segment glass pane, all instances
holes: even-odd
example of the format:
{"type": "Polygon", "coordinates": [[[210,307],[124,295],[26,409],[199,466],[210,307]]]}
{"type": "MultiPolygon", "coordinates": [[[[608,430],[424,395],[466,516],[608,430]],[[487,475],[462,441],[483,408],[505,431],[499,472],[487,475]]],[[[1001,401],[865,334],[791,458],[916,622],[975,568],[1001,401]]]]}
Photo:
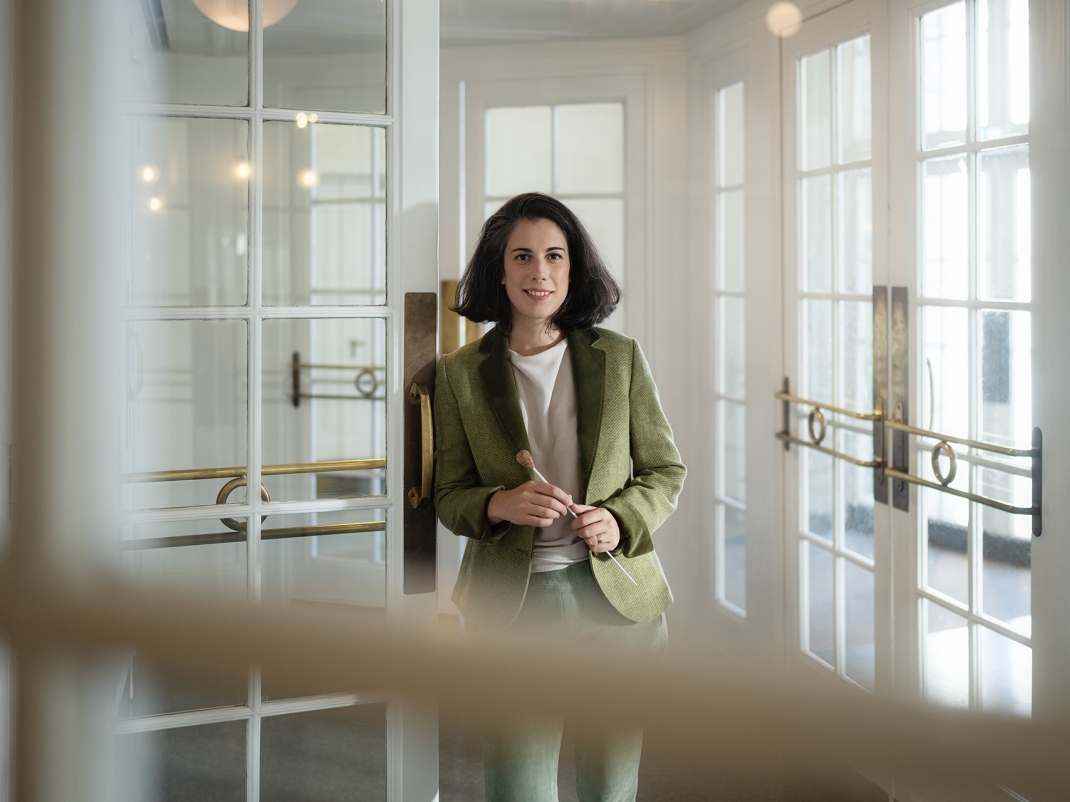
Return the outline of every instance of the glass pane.
{"type": "Polygon", "coordinates": [[[832,302],[825,300],[802,300],[804,335],[804,369],[805,385],[803,389],[804,396],[813,400],[831,403],[833,398],[832,355],[833,351],[832,320],[832,302]]]}
{"type": "Polygon", "coordinates": [[[130,661],[118,705],[118,717],[124,718],[198,710],[217,707],[246,705],[248,701],[248,674],[244,671],[234,671],[209,673],[193,670],[184,666],[180,668],[155,663],[136,653],[130,661]]]}
{"type": "MultiPolygon", "coordinates": [[[[933,489],[923,488],[918,491],[922,501],[922,539],[926,546],[927,586],[968,605],[969,568],[967,556],[969,532],[969,501],[933,489]]],[[[919,452],[918,461],[924,469],[921,475],[934,482],[927,452],[919,452]]],[[[958,477],[952,486],[964,489],[968,486],[965,477],[968,472],[965,465],[960,462],[958,477]]]]}
{"type": "Polygon", "coordinates": [[[961,707],[969,707],[969,637],[966,619],[928,600],[923,600],[923,619],[926,623],[924,641],[924,691],[926,699],[937,704],[961,707]]]}
{"type": "Polygon", "coordinates": [[[810,533],[832,540],[834,463],[831,456],[813,450],[805,449],[805,473],[807,512],[803,525],[810,533]]]}
{"type": "MultiPolygon", "coordinates": [[[[873,470],[842,462],[843,480],[843,514],[846,548],[870,558],[874,557],[874,525],[873,470]]],[[[859,459],[871,460],[873,456],[873,440],[871,436],[845,431],[840,433],[842,451],[859,459]]]]}
{"type": "Polygon", "coordinates": [[[1032,649],[984,627],[979,627],[980,643],[981,709],[1025,716],[1031,716],[1032,690],[1032,649]]]}
{"type": "Polygon", "coordinates": [[[800,179],[800,223],[801,243],[800,254],[802,263],[803,289],[812,292],[829,292],[832,288],[832,218],[831,175],[800,179]]]}
{"type": "Polygon", "coordinates": [[[240,305],[246,302],[249,255],[249,128],[245,121],[166,118],[137,118],[133,124],[132,217],[131,302],[135,305],[177,306],[194,305],[240,305]]]}
{"type": "Polygon", "coordinates": [[[339,125],[268,122],[264,123],[264,303],[270,305],[343,305],[383,304],[386,300],[386,185],[385,132],[380,128],[339,125]]]}
{"type": "Polygon", "coordinates": [[[840,302],[842,361],[840,370],[841,402],[846,408],[868,414],[873,411],[872,390],[872,335],[873,325],[872,302],[840,302]]]}
{"type": "Polygon", "coordinates": [[[337,800],[387,800],[386,703],[361,705],[287,715],[267,716],[261,720],[261,760],[260,799],[264,802],[333,802],[337,800]]]}
{"type": "Polygon", "coordinates": [[[965,143],[966,138],[967,116],[967,88],[966,25],[965,2],[958,2],[921,16],[920,32],[922,148],[927,150],[965,143]]]}
{"type": "Polygon", "coordinates": [[[837,254],[839,285],[841,291],[847,293],[870,294],[872,290],[872,185],[871,168],[845,171],[837,175],[837,199],[839,212],[837,254]]]}
{"type": "Polygon", "coordinates": [[[831,160],[831,51],[826,50],[800,59],[800,116],[801,164],[804,171],[828,167],[831,160]]]}
{"type": "Polygon", "coordinates": [[[720,326],[720,350],[719,393],[742,399],[745,393],[745,339],[744,316],[744,299],[739,297],[722,297],[718,299],[720,326]]]}
{"type": "MultiPolygon", "coordinates": [[[[245,469],[247,426],[246,322],[242,321],[212,320],[181,320],[177,321],[139,321],[126,323],[126,372],[125,421],[123,437],[124,467],[128,473],[234,467],[236,476],[245,469]]],[[[226,480],[155,481],[153,477],[126,475],[123,501],[126,507],[168,507],[213,504],[226,480]]],[[[240,503],[245,497],[237,491],[228,500],[240,503]]]]}
{"type": "Polygon", "coordinates": [[[742,610],[746,610],[746,543],[745,512],[726,505],[721,505],[723,520],[722,526],[723,539],[724,600],[742,610]]]}
{"type": "Polygon", "coordinates": [[[922,407],[920,421],[922,427],[948,434],[965,437],[969,435],[969,342],[968,312],[964,309],[926,306],[921,308],[923,345],[922,352],[922,407]]]}
{"type": "Polygon", "coordinates": [[[1030,114],[1029,99],[1029,0],[977,0],[977,41],[978,139],[987,140],[1027,133],[1030,114]]]}
{"type": "Polygon", "coordinates": [[[608,103],[565,105],[556,107],[556,135],[557,141],[556,192],[578,194],[603,193],[621,193],[624,187],[624,103],[608,103]]]}
{"type": "MultiPolygon", "coordinates": [[[[566,201],[568,207],[574,212],[587,229],[610,273],[626,293],[627,289],[625,278],[625,238],[624,229],[625,221],[624,200],[617,198],[571,198],[566,201]]],[[[615,330],[620,330],[625,319],[626,302],[622,301],[615,311],[603,325],[615,330]]]]}
{"type": "MultiPolygon", "coordinates": [[[[981,377],[982,381],[982,407],[981,436],[983,440],[1009,446],[1021,445],[1026,446],[1031,442],[1032,421],[1031,374],[1031,344],[1030,313],[984,310],[981,315],[982,331],[981,377]]],[[[1029,460],[1016,460],[1022,467],[1029,467],[1029,460]]]]}
{"type": "MultiPolygon", "coordinates": [[[[129,581],[158,589],[167,587],[201,595],[221,595],[233,598],[244,598],[247,592],[247,552],[243,534],[217,520],[190,521],[129,525],[121,527],[120,544],[124,577],[129,581]],[[221,535],[241,542],[196,543],[199,535],[221,535]]],[[[244,488],[239,488],[231,500],[245,501],[244,488]]],[[[245,530],[246,518],[231,521],[234,526],[245,530]]]]}
{"type": "Polygon", "coordinates": [[[921,195],[922,277],[923,296],[965,299],[968,293],[969,261],[968,213],[969,209],[967,163],[964,155],[928,160],[923,163],[921,195]]]}
{"type": "MultiPolygon", "coordinates": [[[[263,457],[265,466],[349,460],[385,459],[386,453],[386,327],[383,319],[266,320],[263,324],[263,457]]],[[[382,495],[386,493],[384,467],[355,467],[311,473],[286,472],[265,476],[264,480],[273,501],[382,495]]]]}
{"type": "Polygon", "coordinates": [[[744,179],[744,118],[744,93],[743,82],[718,90],[719,151],[718,184],[724,187],[741,186],[744,179]]]}
{"type": "Polygon", "coordinates": [[[979,293],[985,299],[1029,301],[1031,294],[1031,215],[1029,153],[1028,145],[982,152],[978,157],[979,199],[979,293]]]}
{"type": "Polygon", "coordinates": [[[874,690],[875,655],[874,614],[874,572],[845,560],[845,590],[846,644],[845,667],[846,675],[870,691],[874,690]]]}
{"type": "Polygon", "coordinates": [[[744,244],[745,240],[744,219],[744,194],[742,189],[720,192],[717,197],[718,207],[718,289],[743,292],[745,280],[744,244]]]}
{"type": "MultiPolygon", "coordinates": [[[[1002,621],[1028,637],[1031,633],[1031,520],[1029,516],[1013,515],[987,507],[980,507],[983,524],[982,608],[985,613],[1002,621]]],[[[1027,507],[1031,505],[1031,480],[1000,471],[985,468],[980,470],[982,495],[1015,505],[1027,507]]]]}
{"type": "Polygon", "coordinates": [[[160,0],[154,3],[127,0],[131,88],[135,99],[142,102],[246,106],[248,101],[249,20],[247,3],[228,3],[217,0],[160,0]]]}
{"type": "Polygon", "coordinates": [[[506,198],[525,192],[541,192],[548,193],[552,191],[552,135],[553,115],[551,106],[491,108],[486,111],[486,165],[486,193],[488,197],[506,198]]]}
{"type": "Polygon", "coordinates": [[[801,544],[806,558],[803,562],[806,572],[804,579],[804,586],[809,588],[804,602],[809,625],[804,632],[807,637],[807,647],[810,652],[831,666],[835,665],[834,636],[834,578],[832,553],[804,540],[801,544]]]}
{"type": "Polygon", "coordinates": [[[142,800],[146,802],[182,802],[195,799],[216,802],[246,802],[246,742],[247,724],[244,720],[224,723],[175,728],[137,734],[121,735],[116,738],[117,798],[142,800]]]}
{"type": "Polygon", "coordinates": [[[745,501],[746,476],[745,471],[745,405],[725,400],[720,400],[718,404],[721,414],[721,435],[719,439],[721,446],[721,468],[722,484],[720,491],[723,495],[741,502],[745,501]]]}
{"type": "Polygon", "coordinates": [[[373,0],[265,0],[263,14],[264,105],[268,107],[296,109],[381,113],[386,112],[386,26],[385,3],[373,0]]]}
{"type": "Polygon", "coordinates": [[[870,66],[870,35],[837,45],[837,56],[839,107],[838,123],[839,131],[839,163],[849,163],[869,159],[871,155],[871,89],[870,66]]]}

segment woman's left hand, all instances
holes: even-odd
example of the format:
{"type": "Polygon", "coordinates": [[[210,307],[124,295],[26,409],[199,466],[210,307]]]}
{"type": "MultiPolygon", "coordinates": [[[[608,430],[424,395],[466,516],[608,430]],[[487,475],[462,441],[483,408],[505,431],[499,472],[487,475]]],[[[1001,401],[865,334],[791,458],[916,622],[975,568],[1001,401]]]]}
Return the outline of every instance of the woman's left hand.
{"type": "Polygon", "coordinates": [[[570,508],[578,514],[571,524],[571,528],[585,541],[592,552],[599,553],[613,551],[618,545],[621,538],[620,530],[616,518],[605,508],[588,506],[574,503],[570,508]]]}

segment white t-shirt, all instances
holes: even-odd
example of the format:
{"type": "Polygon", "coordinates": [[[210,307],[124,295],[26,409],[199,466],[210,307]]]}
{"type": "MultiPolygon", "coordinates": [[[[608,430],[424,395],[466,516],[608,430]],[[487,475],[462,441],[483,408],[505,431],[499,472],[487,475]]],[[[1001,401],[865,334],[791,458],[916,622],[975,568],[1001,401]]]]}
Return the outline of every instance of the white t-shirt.
{"type": "MultiPolygon", "coordinates": [[[[548,482],[557,486],[573,497],[574,502],[580,502],[576,397],[571,360],[567,355],[567,339],[563,338],[558,344],[538,354],[523,356],[513,351],[509,353],[521,408],[535,465],[548,482]]],[[[548,527],[536,529],[531,569],[533,573],[562,569],[590,558],[587,544],[571,530],[572,516],[567,514],[548,527]]]]}

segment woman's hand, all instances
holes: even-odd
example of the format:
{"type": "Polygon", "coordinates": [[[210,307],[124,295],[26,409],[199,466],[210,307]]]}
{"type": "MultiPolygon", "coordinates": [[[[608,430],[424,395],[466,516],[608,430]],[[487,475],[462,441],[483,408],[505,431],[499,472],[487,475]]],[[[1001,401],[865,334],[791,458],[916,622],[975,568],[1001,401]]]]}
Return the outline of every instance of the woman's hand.
{"type": "Polygon", "coordinates": [[[621,536],[619,526],[615,517],[607,509],[579,504],[572,504],[571,509],[578,515],[571,525],[572,529],[585,541],[592,552],[599,553],[608,552],[614,550],[620,542],[621,536]]]}
{"type": "Polygon", "coordinates": [[[531,480],[511,490],[498,491],[491,496],[487,509],[488,520],[492,526],[505,521],[520,525],[528,525],[541,528],[546,527],[568,512],[568,507],[572,502],[571,496],[552,484],[531,480]]]}

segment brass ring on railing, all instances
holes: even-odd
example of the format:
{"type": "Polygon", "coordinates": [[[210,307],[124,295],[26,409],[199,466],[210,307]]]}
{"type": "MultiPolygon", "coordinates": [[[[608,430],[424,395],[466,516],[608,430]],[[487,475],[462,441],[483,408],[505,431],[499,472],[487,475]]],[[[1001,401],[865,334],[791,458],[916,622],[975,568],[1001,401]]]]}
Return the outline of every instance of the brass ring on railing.
{"type": "Polygon", "coordinates": [[[940,483],[945,487],[949,485],[954,481],[957,471],[957,457],[955,451],[947,441],[940,441],[933,449],[931,459],[932,468],[935,476],[940,483]],[[946,477],[942,472],[940,465],[940,453],[943,452],[948,456],[949,462],[949,469],[946,477]]]}
{"type": "Polygon", "coordinates": [[[824,415],[818,407],[814,407],[808,417],[808,428],[810,436],[814,444],[820,444],[825,437],[827,428],[827,423],[824,415]],[[820,434],[815,433],[815,419],[818,421],[820,434]]]}
{"type": "MultiPolygon", "coordinates": [[[[247,479],[244,475],[228,481],[221,489],[217,495],[216,504],[226,504],[230,494],[236,489],[247,485],[247,479]]],[[[247,525],[244,521],[240,521],[232,518],[221,518],[221,523],[233,530],[239,532],[245,532],[247,525]]],[[[264,502],[270,502],[271,498],[265,486],[260,484],[261,497],[264,502]]],[[[268,516],[264,515],[262,518],[262,522],[266,520],[268,516]]]]}
{"type": "Polygon", "coordinates": [[[372,398],[380,385],[379,381],[372,369],[365,368],[358,373],[354,380],[354,385],[358,393],[364,398],[372,398]]]}

